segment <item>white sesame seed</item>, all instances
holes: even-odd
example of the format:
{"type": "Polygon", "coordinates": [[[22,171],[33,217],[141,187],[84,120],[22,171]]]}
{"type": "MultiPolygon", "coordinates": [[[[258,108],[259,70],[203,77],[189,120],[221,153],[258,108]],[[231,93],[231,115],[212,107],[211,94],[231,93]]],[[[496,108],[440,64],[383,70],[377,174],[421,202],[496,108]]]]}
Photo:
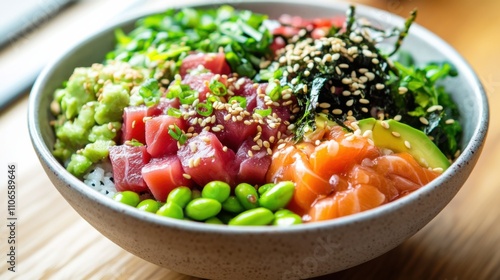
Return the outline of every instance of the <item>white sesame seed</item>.
{"type": "Polygon", "coordinates": [[[427,110],[427,112],[433,112],[437,110],[439,111],[443,110],[443,107],[440,105],[434,105],[430,107],[427,110]]]}
{"type": "Polygon", "coordinates": [[[370,103],[368,99],[361,98],[360,100],[359,98],[359,102],[362,104],[369,104],[370,103]]]}
{"type": "Polygon", "coordinates": [[[369,108],[363,107],[361,109],[364,113],[368,113],[369,110],[367,109],[369,108]]]}
{"type": "Polygon", "coordinates": [[[385,88],[385,85],[380,83],[377,83],[375,87],[377,88],[375,89],[381,90],[385,88]]]}
{"type": "Polygon", "coordinates": [[[345,69],[349,68],[349,65],[345,63],[342,63],[338,65],[340,68],[344,68],[345,69]]]}
{"type": "Polygon", "coordinates": [[[373,134],[372,130],[366,130],[363,134],[362,136],[365,138],[371,138],[373,134]]]}
{"type": "Polygon", "coordinates": [[[399,122],[402,118],[402,116],[401,115],[397,115],[395,116],[394,116],[393,120],[394,118],[394,120],[399,122]]]}
{"type": "Polygon", "coordinates": [[[403,94],[407,93],[408,89],[405,87],[399,87],[398,89],[398,93],[401,94],[403,94]]]}
{"type": "Polygon", "coordinates": [[[409,149],[411,149],[411,145],[409,141],[405,140],[404,143],[405,147],[409,149]]]}
{"type": "Polygon", "coordinates": [[[351,92],[346,90],[347,91],[343,91],[342,94],[344,96],[350,96],[352,93],[351,92]]]}
{"type": "Polygon", "coordinates": [[[342,81],[342,83],[347,85],[352,83],[352,79],[348,78],[343,78],[342,81]]]}
{"type": "Polygon", "coordinates": [[[371,81],[375,78],[375,74],[371,72],[366,72],[364,75],[371,81]]]}
{"type": "Polygon", "coordinates": [[[379,64],[379,60],[377,58],[373,58],[372,61],[373,64],[379,64]]]}
{"type": "Polygon", "coordinates": [[[189,174],[185,173],[184,172],[183,177],[187,179],[191,179],[191,176],[189,174]]]}
{"type": "Polygon", "coordinates": [[[349,107],[353,105],[354,101],[355,100],[351,99],[346,102],[346,106],[347,106],[349,107]]]}
{"type": "Polygon", "coordinates": [[[448,119],[444,122],[447,124],[452,124],[456,121],[453,119],[448,119]]]}
{"type": "Polygon", "coordinates": [[[381,121],[383,122],[380,122],[382,127],[386,129],[389,129],[390,127],[388,123],[385,121],[381,121]]]}
{"type": "Polygon", "coordinates": [[[247,155],[251,157],[253,156],[253,154],[252,150],[248,150],[247,155]]]}
{"type": "Polygon", "coordinates": [[[396,132],[397,131],[392,131],[391,133],[394,137],[399,138],[401,136],[400,133],[396,132]]]}
{"type": "Polygon", "coordinates": [[[437,167],[435,168],[434,168],[431,170],[438,173],[442,173],[444,171],[443,168],[437,167]]]}
{"type": "Polygon", "coordinates": [[[427,125],[429,124],[428,120],[424,117],[420,117],[419,120],[422,124],[427,125]]]}
{"type": "Polygon", "coordinates": [[[332,110],[332,113],[336,115],[341,115],[342,114],[342,110],[340,109],[336,109],[332,110]]]}
{"type": "Polygon", "coordinates": [[[319,107],[322,108],[326,109],[331,107],[332,106],[328,103],[324,102],[322,103],[321,104],[320,102],[319,107]]]}
{"type": "Polygon", "coordinates": [[[285,143],[282,143],[278,145],[277,147],[278,149],[282,149],[287,145],[285,143]]]}

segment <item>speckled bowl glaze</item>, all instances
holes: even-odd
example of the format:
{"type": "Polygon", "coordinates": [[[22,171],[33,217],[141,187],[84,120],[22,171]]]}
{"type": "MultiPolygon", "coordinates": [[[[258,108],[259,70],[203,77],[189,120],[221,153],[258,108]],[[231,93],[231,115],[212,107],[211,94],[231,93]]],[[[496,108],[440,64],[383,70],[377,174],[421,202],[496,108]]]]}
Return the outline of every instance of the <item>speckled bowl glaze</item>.
{"type": "MultiPolygon", "coordinates": [[[[415,55],[419,62],[448,60],[453,63],[460,75],[446,83],[461,111],[464,130],[463,153],[453,165],[441,176],[428,185],[401,199],[373,210],[334,220],[288,227],[230,227],[170,219],[143,212],[116,202],[87,187],[63,168],[50,153],[55,139],[49,123],[50,117],[49,106],[54,90],[66,80],[76,66],[89,66],[93,63],[102,61],[106,52],[114,47],[113,30],[118,26],[130,29],[136,18],[131,18],[102,30],[74,47],[47,66],[34,85],[29,102],[29,129],[33,145],[46,172],[59,192],[80,215],[105,236],[126,250],[148,261],[181,273],[212,279],[287,279],[306,278],[335,272],[360,264],[383,254],[400,244],[427,224],[444,208],[460,189],[471,172],[480,154],[487,132],[489,117],[487,99],[482,86],[473,70],[455,50],[435,35],[418,25],[414,25],[403,47],[415,55]]],[[[236,8],[266,13],[275,18],[283,13],[308,17],[322,17],[345,13],[348,5],[344,3],[313,1],[306,5],[304,1],[231,1],[236,8]]],[[[403,26],[403,19],[383,11],[358,5],[357,14],[385,26],[403,26]]],[[[224,1],[214,1],[209,4],[197,4],[207,7],[219,5],[224,1]]]]}

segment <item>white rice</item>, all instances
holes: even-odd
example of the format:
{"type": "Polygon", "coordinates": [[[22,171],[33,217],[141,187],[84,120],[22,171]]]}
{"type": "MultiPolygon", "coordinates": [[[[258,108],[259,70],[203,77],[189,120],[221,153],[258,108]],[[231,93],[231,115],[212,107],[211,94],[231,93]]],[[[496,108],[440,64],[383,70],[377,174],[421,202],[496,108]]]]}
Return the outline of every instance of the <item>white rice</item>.
{"type": "Polygon", "coordinates": [[[83,178],[85,184],[97,191],[109,197],[113,197],[116,192],[115,183],[114,185],[112,170],[111,166],[108,161],[94,165],[89,172],[83,178]]]}

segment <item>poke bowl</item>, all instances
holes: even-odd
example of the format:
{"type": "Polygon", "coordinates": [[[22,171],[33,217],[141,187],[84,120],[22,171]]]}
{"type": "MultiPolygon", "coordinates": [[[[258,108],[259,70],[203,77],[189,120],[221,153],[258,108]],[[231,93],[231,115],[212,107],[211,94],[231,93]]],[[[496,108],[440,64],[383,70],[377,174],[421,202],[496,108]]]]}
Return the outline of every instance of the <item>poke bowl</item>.
{"type": "Polygon", "coordinates": [[[127,19],[111,25],[76,45],[49,64],[38,77],[30,96],[28,118],[30,136],[39,160],[57,190],[80,215],[106,237],[131,253],[157,265],[182,273],[208,279],[299,279],[320,276],[353,267],[388,252],[419,231],[449,203],[467,179],[480,155],[488,129],[489,115],[486,94],[474,71],[454,49],[438,37],[414,22],[415,12],[406,19],[367,6],[321,1],[306,5],[300,1],[238,1],[227,6],[219,1],[204,1],[127,19]],[[183,43],[167,44],[168,39],[181,33],[183,43]],[[404,161],[405,168],[387,169],[395,160],[404,161]],[[192,37],[194,27],[204,31],[192,37]],[[151,26],[164,30],[151,32],[151,26]],[[207,38],[195,37],[205,33],[207,38]]]}

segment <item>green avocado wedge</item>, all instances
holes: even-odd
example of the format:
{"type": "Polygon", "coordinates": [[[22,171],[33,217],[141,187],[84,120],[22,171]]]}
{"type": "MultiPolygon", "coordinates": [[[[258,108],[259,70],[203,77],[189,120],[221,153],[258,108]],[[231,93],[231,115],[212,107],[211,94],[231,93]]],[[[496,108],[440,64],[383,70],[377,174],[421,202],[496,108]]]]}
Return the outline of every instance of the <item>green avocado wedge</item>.
{"type": "Polygon", "coordinates": [[[372,131],[371,136],[376,146],[382,148],[386,148],[396,152],[407,152],[413,156],[422,166],[434,169],[439,169],[446,170],[450,165],[450,161],[428,137],[425,133],[408,125],[399,122],[391,119],[382,121],[371,118],[359,120],[358,125],[363,134],[368,130],[372,131]]]}

